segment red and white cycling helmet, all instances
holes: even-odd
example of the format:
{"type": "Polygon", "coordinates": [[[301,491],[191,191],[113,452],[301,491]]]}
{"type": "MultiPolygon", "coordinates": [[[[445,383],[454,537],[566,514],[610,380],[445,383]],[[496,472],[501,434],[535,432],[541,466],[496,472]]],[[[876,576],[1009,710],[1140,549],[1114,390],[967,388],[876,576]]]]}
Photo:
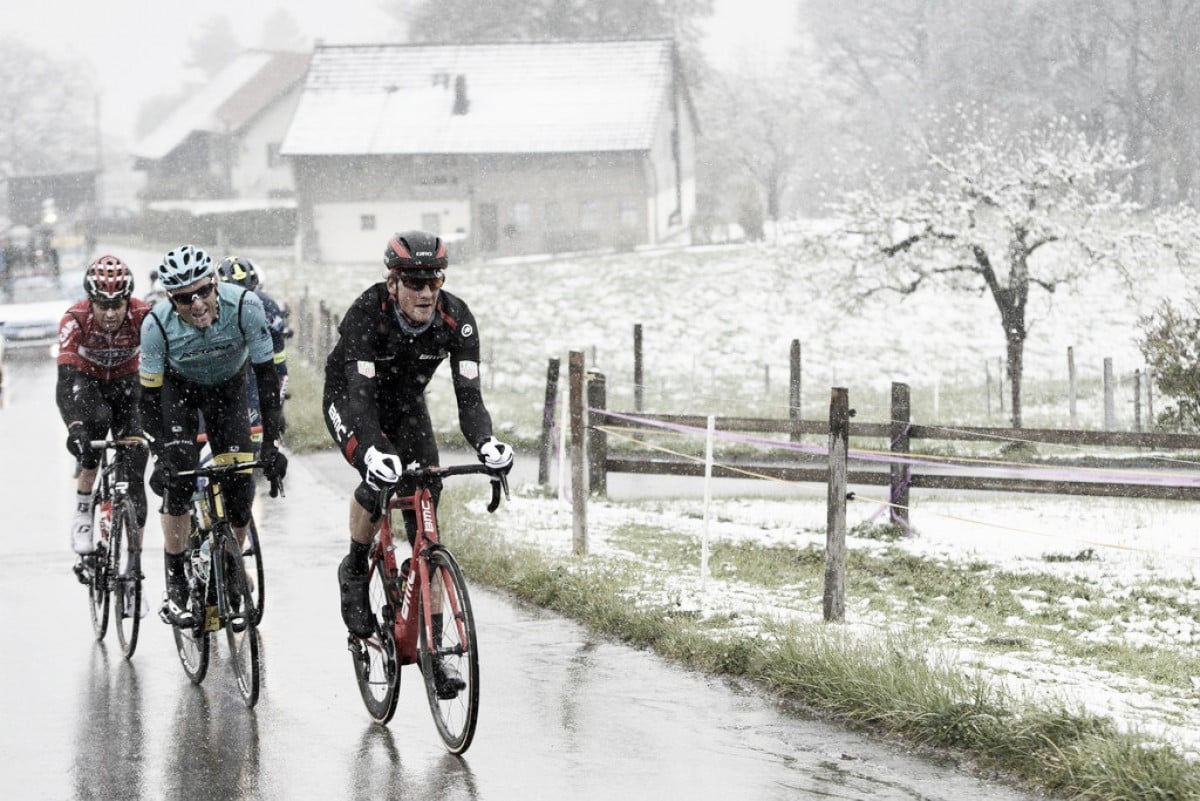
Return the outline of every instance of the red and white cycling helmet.
{"type": "Polygon", "coordinates": [[[83,286],[89,300],[110,300],[127,299],[132,296],[134,288],[134,277],[129,267],[117,257],[104,254],[92,262],[84,271],[83,286]]]}

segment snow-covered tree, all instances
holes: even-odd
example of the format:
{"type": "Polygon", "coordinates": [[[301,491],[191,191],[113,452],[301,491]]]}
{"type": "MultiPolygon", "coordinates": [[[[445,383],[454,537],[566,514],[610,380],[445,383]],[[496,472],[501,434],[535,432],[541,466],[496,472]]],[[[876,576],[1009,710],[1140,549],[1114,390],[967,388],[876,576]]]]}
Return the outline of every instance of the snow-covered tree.
{"type": "Polygon", "coordinates": [[[908,295],[935,283],[960,291],[988,293],[995,302],[1005,339],[1013,425],[1020,428],[1024,345],[1028,332],[1027,307],[1031,290],[1051,292],[1101,269],[1131,270],[1141,258],[1159,258],[1168,250],[1185,259],[1198,239],[1195,213],[1185,210],[1159,212],[1152,216],[1125,199],[1123,193],[1131,167],[1120,140],[1090,141],[1071,121],[1060,119],[1026,129],[1016,135],[999,133],[976,116],[966,115],[945,143],[919,145],[930,171],[917,185],[901,190],[886,189],[884,180],[847,195],[834,207],[844,225],[828,244],[850,260],[853,292],[866,295],[887,291],[908,295]]]}
{"type": "Polygon", "coordinates": [[[31,47],[16,36],[0,37],[0,171],[19,174],[80,169],[95,166],[98,157],[94,110],[97,90],[89,81],[81,62],[57,58],[31,47]]]}

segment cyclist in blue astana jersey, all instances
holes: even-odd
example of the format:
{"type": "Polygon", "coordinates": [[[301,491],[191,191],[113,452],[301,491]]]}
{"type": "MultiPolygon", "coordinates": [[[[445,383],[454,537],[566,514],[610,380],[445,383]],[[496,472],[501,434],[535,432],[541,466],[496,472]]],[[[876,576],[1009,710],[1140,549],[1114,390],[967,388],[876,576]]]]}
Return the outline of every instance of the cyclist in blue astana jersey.
{"type": "MultiPolygon", "coordinates": [[[[217,281],[211,257],[203,250],[186,244],[166,254],[159,268],[159,281],[169,297],[157,303],[143,323],[141,369],[143,427],[154,439],[155,467],[150,480],[151,489],[164,498],[161,519],[163,532],[167,596],[160,614],[166,622],[179,626],[192,626],[184,566],[186,540],[190,530],[189,508],[194,485],[191,479],[174,477],[175,472],[195,468],[200,453],[196,441],[201,413],[216,464],[228,464],[254,459],[245,382],[247,359],[262,390],[263,441],[260,455],[265,476],[272,481],[272,497],[287,468],[287,459],[277,448],[283,422],[271,339],[261,301],[246,289],[217,281]]],[[[226,510],[240,541],[245,539],[254,496],[253,476],[246,471],[223,481],[226,510]]]]}

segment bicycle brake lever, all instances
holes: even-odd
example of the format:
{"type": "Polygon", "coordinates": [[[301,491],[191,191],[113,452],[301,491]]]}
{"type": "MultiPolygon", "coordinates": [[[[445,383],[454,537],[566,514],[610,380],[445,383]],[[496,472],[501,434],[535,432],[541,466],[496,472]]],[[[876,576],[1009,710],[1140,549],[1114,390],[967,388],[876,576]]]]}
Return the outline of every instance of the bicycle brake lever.
{"type": "Polygon", "coordinates": [[[279,478],[270,480],[270,489],[269,494],[271,498],[282,497],[286,497],[286,493],[284,491],[284,483],[282,478],[279,478]]]}

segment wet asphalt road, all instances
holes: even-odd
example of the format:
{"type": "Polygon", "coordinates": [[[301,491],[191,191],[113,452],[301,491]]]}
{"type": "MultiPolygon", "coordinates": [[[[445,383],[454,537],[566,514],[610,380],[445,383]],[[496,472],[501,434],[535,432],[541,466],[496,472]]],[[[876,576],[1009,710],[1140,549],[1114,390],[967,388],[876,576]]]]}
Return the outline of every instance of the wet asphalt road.
{"type": "MultiPolygon", "coordinates": [[[[46,361],[10,363],[0,408],[0,620],[4,621],[0,642],[0,799],[481,799],[488,801],[547,799],[892,799],[1014,801],[1028,797],[940,764],[782,711],[759,694],[670,666],[652,655],[598,639],[574,623],[473,587],[481,645],[481,718],[474,743],[463,759],[446,754],[433,728],[417,672],[406,667],[397,716],[386,729],[370,723],[357,695],[337,606],[334,570],[343,550],[351,471],[321,458],[294,459],[286,500],[261,499],[269,603],[262,627],[265,661],[262,697],[252,713],[242,705],[219,640],[204,685],[193,687],[178,664],[169,630],[151,614],[132,662],[123,659],[112,633],[99,645],[92,636],[84,590],[73,578],[68,540],[72,465],[53,404],[54,365],[46,361]]],[[[152,605],[162,594],[161,537],[154,517],[147,526],[145,566],[152,605]]]]}

